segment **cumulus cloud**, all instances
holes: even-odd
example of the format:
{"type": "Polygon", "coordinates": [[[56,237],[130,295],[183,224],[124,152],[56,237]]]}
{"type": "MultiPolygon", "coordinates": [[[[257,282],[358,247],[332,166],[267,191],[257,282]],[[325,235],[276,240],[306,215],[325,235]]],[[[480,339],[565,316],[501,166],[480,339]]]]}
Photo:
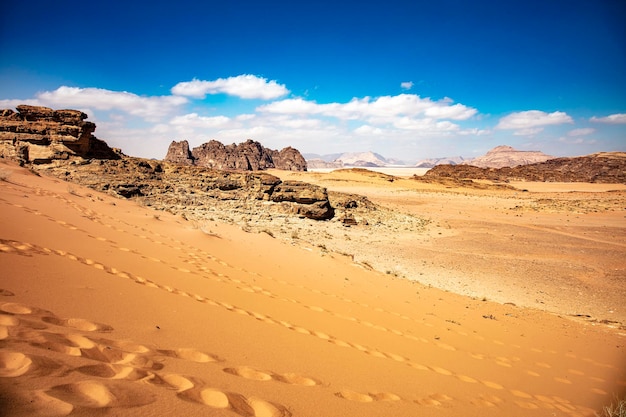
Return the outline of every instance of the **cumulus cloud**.
{"type": "Polygon", "coordinates": [[[580,128],[578,129],[574,129],[570,131],[569,131],[567,135],[571,137],[581,136],[585,136],[594,133],[596,130],[592,128],[580,128]]]}
{"type": "Polygon", "coordinates": [[[407,81],[409,82],[402,82],[401,84],[401,88],[404,90],[410,90],[414,85],[415,84],[411,81],[407,81]]]}
{"type": "Polygon", "coordinates": [[[214,116],[212,117],[200,116],[196,113],[191,113],[185,115],[174,117],[169,123],[175,126],[182,126],[198,128],[212,128],[227,127],[231,119],[225,116],[214,116]]]}
{"type": "Polygon", "coordinates": [[[520,112],[512,113],[500,119],[496,129],[514,129],[519,130],[528,129],[550,125],[557,125],[567,123],[573,123],[573,119],[564,112],[556,111],[552,113],[548,113],[537,110],[529,110],[520,112]]]}
{"type": "Polygon", "coordinates": [[[188,102],[187,98],[175,96],[140,96],[133,93],[114,91],[96,88],[82,88],[62,86],[53,91],[45,91],[36,95],[36,104],[56,108],[76,108],[80,109],[89,108],[100,110],[120,110],[132,115],[144,118],[148,120],[154,120],[169,114],[182,105],[188,102]]]}
{"type": "Polygon", "coordinates": [[[545,129],[542,127],[535,127],[531,128],[527,128],[518,130],[513,133],[516,136],[532,136],[537,134],[543,131],[545,129]]]}
{"type": "Polygon", "coordinates": [[[300,98],[282,100],[258,107],[257,111],[264,113],[322,115],[345,120],[364,120],[370,123],[392,123],[398,118],[404,117],[438,119],[467,120],[476,114],[477,110],[461,104],[453,104],[449,98],[437,101],[411,94],[401,94],[394,96],[383,96],[373,99],[371,97],[355,98],[345,103],[333,103],[321,104],[300,98]]]}
{"type": "Polygon", "coordinates": [[[222,93],[246,99],[265,99],[263,100],[275,99],[286,95],[290,92],[284,84],[279,84],[274,80],[269,81],[265,78],[260,77],[248,74],[225,78],[220,78],[213,81],[209,81],[194,79],[190,81],[177,83],[171,90],[172,94],[179,96],[183,96],[197,98],[203,98],[208,94],[218,94],[222,93]]]}
{"type": "Polygon", "coordinates": [[[620,114],[614,114],[604,117],[595,117],[595,116],[590,119],[590,121],[599,123],[616,124],[626,124],[626,116],[625,112],[620,114]]]}

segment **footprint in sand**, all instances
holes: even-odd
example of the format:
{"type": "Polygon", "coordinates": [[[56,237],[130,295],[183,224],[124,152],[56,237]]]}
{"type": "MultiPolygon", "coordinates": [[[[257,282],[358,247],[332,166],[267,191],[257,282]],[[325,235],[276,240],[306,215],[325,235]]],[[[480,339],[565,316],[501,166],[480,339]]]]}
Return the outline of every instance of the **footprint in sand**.
{"type": "Polygon", "coordinates": [[[72,328],[83,331],[92,332],[110,332],[114,329],[112,327],[105,324],[102,324],[83,319],[77,318],[62,319],[57,317],[49,316],[51,317],[43,317],[41,321],[59,326],[72,328]]]}
{"type": "Polygon", "coordinates": [[[81,349],[82,356],[86,358],[95,360],[101,362],[115,364],[130,364],[134,362],[137,357],[137,354],[127,352],[115,347],[104,345],[96,345],[88,349],[81,349]]]}
{"type": "Polygon", "coordinates": [[[153,395],[128,384],[120,383],[104,383],[99,381],[88,380],[75,383],[60,385],[53,387],[45,392],[49,395],[74,406],[90,408],[136,407],[146,405],[152,403],[155,399],[153,395]]]}
{"type": "Polygon", "coordinates": [[[181,349],[167,350],[157,350],[157,353],[165,356],[187,360],[194,362],[200,363],[217,362],[221,361],[218,357],[201,352],[193,349],[185,348],[179,348],[181,349]]]}
{"type": "Polygon", "coordinates": [[[20,352],[0,351],[0,377],[18,377],[28,372],[32,364],[31,358],[20,352]]]}
{"type": "Polygon", "coordinates": [[[9,327],[14,327],[18,325],[20,321],[15,317],[10,315],[0,314],[0,340],[3,340],[9,337],[9,327]]]}
{"type": "Polygon", "coordinates": [[[133,381],[145,380],[154,377],[153,373],[148,371],[130,366],[103,363],[101,364],[89,365],[76,368],[77,372],[87,375],[102,378],[133,381]]]}
{"type": "Polygon", "coordinates": [[[4,303],[0,305],[0,311],[12,314],[25,315],[33,313],[33,309],[27,306],[17,303],[4,303]]]}
{"type": "Polygon", "coordinates": [[[292,415],[285,407],[253,397],[247,398],[239,394],[226,392],[211,388],[206,388],[202,389],[196,388],[192,388],[177,394],[181,398],[190,401],[206,405],[213,408],[220,409],[229,409],[241,416],[268,417],[287,417],[292,415]]]}
{"type": "Polygon", "coordinates": [[[367,394],[360,393],[350,390],[346,390],[335,393],[337,397],[345,399],[351,401],[361,402],[366,403],[375,401],[373,397],[367,394]]]}
{"type": "Polygon", "coordinates": [[[176,390],[178,393],[192,389],[196,384],[192,378],[188,378],[184,376],[176,374],[157,374],[152,378],[148,382],[154,385],[176,390]]]}
{"type": "Polygon", "coordinates": [[[252,380],[263,381],[268,381],[273,379],[271,374],[256,370],[248,367],[242,366],[243,367],[231,368],[227,368],[223,369],[224,372],[241,377],[252,380]]]}
{"type": "Polygon", "coordinates": [[[19,410],[23,411],[23,415],[50,417],[58,417],[70,415],[74,409],[74,405],[48,395],[43,391],[30,391],[24,390],[11,393],[11,398],[12,406],[19,410]]]}
{"type": "Polygon", "coordinates": [[[311,386],[319,385],[320,383],[313,379],[294,373],[289,373],[279,374],[260,371],[249,367],[244,366],[240,367],[223,369],[224,372],[251,380],[264,381],[268,381],[272,380],[292,385],[311,386]]]}

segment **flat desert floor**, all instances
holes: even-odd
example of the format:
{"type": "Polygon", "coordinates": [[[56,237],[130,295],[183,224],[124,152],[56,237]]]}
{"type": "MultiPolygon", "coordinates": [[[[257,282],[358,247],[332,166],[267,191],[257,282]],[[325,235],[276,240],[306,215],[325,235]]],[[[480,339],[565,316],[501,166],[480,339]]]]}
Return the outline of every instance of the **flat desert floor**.
{"type": "Polygon", "coordinates": [[[423,233],[373,237],[365,225],[349,227],[350,239],[327,238],[339,251],[307,244],[305,239],[292,242],[264,233],[246,233],[237,226],[212,222],[209,228],[75,185],[34,174],[15,165],[0,163],[0,414],[4,416],[163,416],[167,415],[250,416],[589,416],[626,392],[626,344],[624,290],[626,233],[624,193],[607,191],[619,186],[572,192],[567,183],[545,192],[539,185],[523,184],[525,191],[466,190],[354,173],[274,173],[366,195],[377,203],[431,219],[423,233]]]}

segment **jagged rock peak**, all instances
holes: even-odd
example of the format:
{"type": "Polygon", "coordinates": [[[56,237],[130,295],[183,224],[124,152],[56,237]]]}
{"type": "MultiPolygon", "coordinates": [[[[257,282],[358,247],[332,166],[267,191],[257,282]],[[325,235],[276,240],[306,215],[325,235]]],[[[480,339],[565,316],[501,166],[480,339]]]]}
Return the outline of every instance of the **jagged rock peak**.
{"type": "Polygon", "coordinates": [[[68,109],[56,110],[46,107],[26,105],[17,105],[16,112],[11,109],[0,110],[0,157],[10,158],[22,163],[48,163],[56,160],[74,157],[106,159],[116,159],[120,156],[104,142],[92,135],[97,126],[93,123],[85,120],[88,116],[81,111],[68,109]]]}
{"type": "Polygon", "coordinates": [[[299,151],[291,147],[287,147],[279,151],[265,148],[258,142],[249,139],[242,143],[238,144],[225,145],[218,141],[212,140],[190,150],[187,140],[173,141],[170,145],[164,161],[187,165],[194,165],[223,170],[235,170],[254,171],[272,168],[295,171],[306,171],[307,167],[306,162],[299,151]]]}

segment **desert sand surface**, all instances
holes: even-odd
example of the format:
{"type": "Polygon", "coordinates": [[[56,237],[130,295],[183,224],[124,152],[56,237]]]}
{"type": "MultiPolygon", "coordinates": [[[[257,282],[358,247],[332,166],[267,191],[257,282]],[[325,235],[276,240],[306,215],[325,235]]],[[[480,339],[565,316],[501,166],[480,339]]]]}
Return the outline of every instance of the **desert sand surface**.
{"type": "Polygon", "coordinates": [[[398,232],[395,246],[389,246],[389,236],[374,240],[364,226],[345,228],[353,236],[342,243],[371,242],[338,252],[307,243],[303,236],[294,242],[264,233],[246,233],[237,225],[215,222],[200,224],[55,179],[39,176],[15,165],[0,162],[0,272],[0,408],[2,416],[162,416],[166,415],[261,416],[589,416],[626,391],[626,332],[616,323],[624,320],[624,196],[618,192],[558,196],[519,191],[461,190],[351,173],[312,174],[275,174],[316,181],[330,188],[365,192],[372,200],[431,218],[431,225],[418,235],[398,232]],[[544,305],[526,306],[539,291],[545,291],[544,305]],[[571,317],[574,311],[598,318],[596,322],[571,317]],[[395,265],[394,273],[382,272],[377,263],[395,265]],[[406,259],[414,259],[421,266],[415,269],[406,259]]]}

